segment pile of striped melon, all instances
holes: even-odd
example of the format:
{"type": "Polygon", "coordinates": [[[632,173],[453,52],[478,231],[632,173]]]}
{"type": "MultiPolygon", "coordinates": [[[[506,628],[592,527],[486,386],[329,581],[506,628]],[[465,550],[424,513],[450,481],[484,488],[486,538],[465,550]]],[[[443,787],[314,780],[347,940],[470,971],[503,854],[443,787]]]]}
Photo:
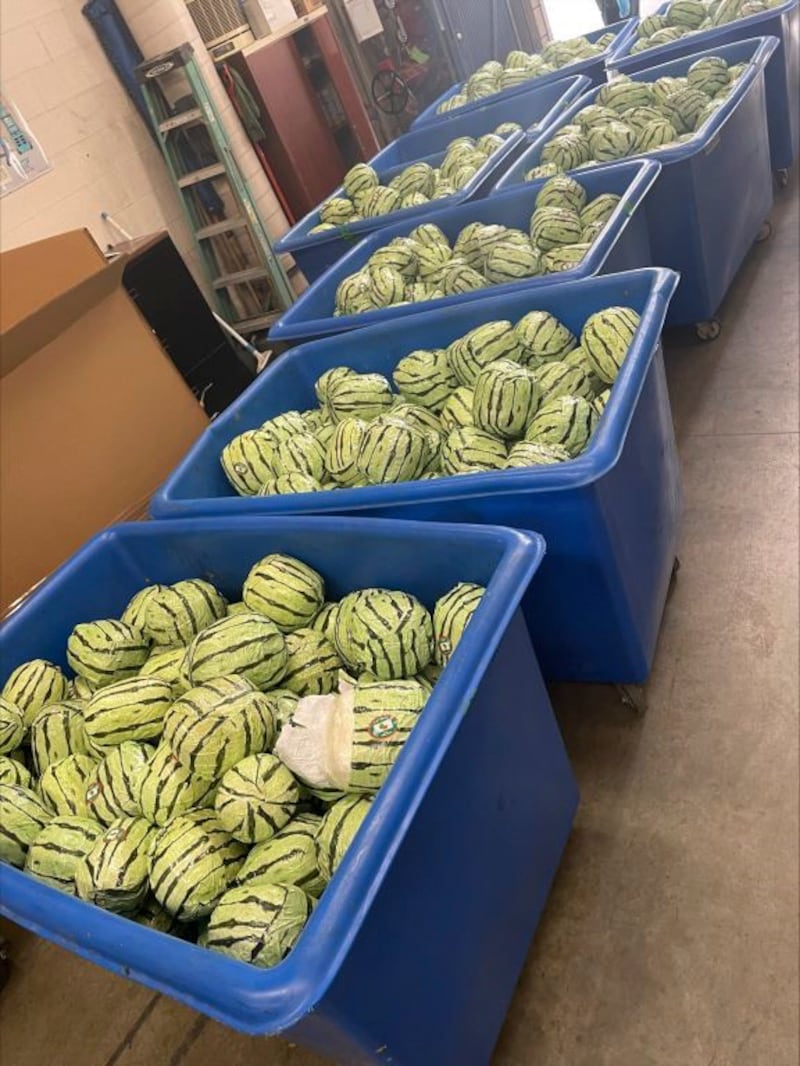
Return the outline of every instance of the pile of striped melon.
{"type": "Polygon", "coordinates": [[[515,50],[509,53],[504,63],[494,60],[490,60],[477,69],[460,88],[437,107],[437,114],[455,111],[467,105],[529,82],[574,63],[601,56],[615,39],[615,34],[608,32],[592,42],[585,36],[547,43],[539,54],[531,54],[521,50],[515,50]]]}
{"type": "Polygon", "coordinates": [[[431,610],[405,591],[363,589],[329,602],[323,575],[299,559],[275,553],[255,562],[244,583],[241,602],[231,603],[207,580],[193,579],[142,588],[115,619],[88,620],[73,627],[65,656],[74,677],[42,658],[19,664],[5,682],[0,699],[0,858],[49,885],[148,926],[259,966],[275,966],[292,948],[361,825],[483,594],[482,587],[464,582],[444,593],[431,610]]]}
{"type": "Polygon", "coordinates": [[[544,185],[537,196],[528,232],[504,225],[473,222],[463,228],[451,246],[446,234],[435,223],[423,223],[404,237],[397,237],[376,251],[362,268],[342,280],[335,294],[334,316],[358,315],[385,308],[426,302],[577,268],[610,220],[621,198],[607,193],[590,200],[584,187],[573,179],[568,189],[559,181],[544,185]],[[564,216],[554,212],[566,206],[578,217],[564,225],[564,216]]]}
{"type": "Polygon", "coordinates": [[[722,106],[749,64],[728,65],[723,57],[707,56],[693,62],[685,77],[663,76],[652,82],[620,76],[600,88],[593,103],[576,112],[569,123],[560,127],[544,145],[540,154],[540,164],[526,173],[526,180],[533,180],[557,173],[582,169],[678,145],[691,140],[722,106]]]}
{"type": "Polygon", "coordinates": [[[358,163],[348,171],[343,182],[343,195],[332,197],[321,206],[319,213],[320,223],[309,230],[309,235],[329,232],[368,218],[375,218],[404,209],[424,206],[432,201],[451,196],[468,185],[490,158],[503,147],[508,137],[523,129],[517,122],[500,124],[493,132],[477,138],[462,136],[451,141],[439,166],[435,167],[425,161],[413,162],[383,185],[375,168],[365,163],[358,163]]]}
{"type": "Polygon", "coordinates": [[[411,351],[394,367],[393,386],[385,376],[336,366],[318,378],[315,388],[320,407],[303,412],[287,411],[236,437],[224,448],[220,462],[231,485],[240,496],[270,496],[387,484],[559,463],[579,456],[587,446],[609,399],[611,388],[639,326],[639,315],[629,307],[610,307],[587,318],[579,337],[547,311],[531,311],[515,324],[505,320],[489,322],[456,339],[446,348],[411,351]]]}
{"type": "Polygon", "coordinates": [[[782,6],[787,0],[673,0],[664,14],[653,14],[641,19],[637,29],[637,39],[631,49],[631,54],[639,53],[677,41],[782,6]]]}

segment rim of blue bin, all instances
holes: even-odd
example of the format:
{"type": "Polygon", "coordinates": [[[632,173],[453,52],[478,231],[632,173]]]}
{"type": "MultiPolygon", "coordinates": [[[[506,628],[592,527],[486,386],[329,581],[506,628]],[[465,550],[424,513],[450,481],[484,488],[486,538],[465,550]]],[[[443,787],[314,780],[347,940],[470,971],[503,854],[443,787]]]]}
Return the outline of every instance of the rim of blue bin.
{"type": "MultiPolygon", "coordinates": [[[[662,268],[645,268],[635,271],[578,280],[565,286],[579,303],[583,291],[606,293],[604,307],[621,302],[627,286],[650,285],[643,315],[633,342],[635,353],[646,351],[645,357],[625,360],[605,411],[585,453],[564,463],[537,467],[459,475],[441,479],[262,498],[242,498],[231,490],[229,495],[194,500],[176,496],[174,488],[213,442],[219,453],[234,435],[253,426],[242,424],[238,411],[251,400],[251,389],[211,425],[152,499],[150,512],[157,518],[172,519],[195,507],[198,513],[219,514],[245,513],[245,507],[255,499],[263,514],[357,512],[387,506],[473,498],[495,494],[505,495],[535,491],[566,491],[592,483],[613,468],[619,460],[653,354],[659,342],[669,303],[680,278],[676,272],[662,268]]],[[[299,345],[282,358],[303,362],[311,351],[342,352],[338,362],[346,362],[347,334],[299,345]]],[[[394,328],[390,322],[359,331],[358,338],[379,348],[383,337],[394,328]]],[[[538,309],[559,287],[551,286],[531,290],[530,310],[538,309]]],[[[409,327],[419,328],[441,319],[441,313],[428,311],[405,320],[409,327]]],[[[504,315],[504,303],[485,299],[486,321],[504,315]]],[[[269,388],[270,372],[280,373],[280,363],[266,370],[252,389],[269,388]]],[[[477,302],[467,306],[473,313],[483,308],[477,302]]]]}
{"type": "MultiPolygon", "coordinates": [[[[363,237],[389,225],[417,218],[423,219],[429,213],[465,202],[475,195],[525,139],[525,133],[549,127],[569,104],[589,88],[591,81],[583,75],[573,75],[545,85],[532,85],[523,95],[541,94],[544,89],[551,90],[565,82],[563,93],[538,121],[507,138],[504,146],[491,156],[464,187],[453,194],[416,207],[405,208],[383,216],[362,219],[351,225],[346,224],[318,234],[310,234],[310,230],[320,222],[320,212],[322,205],[333,197],[343,195],[344,189],[341,185],[324,200],[301,219],[274,245],[277,252],[290,254],[296,250],[321,247],[340,240],[357,241],[363,237]]],[[[447,152],[444,150],[387,168],[378,169],[378,174],[382,181],[390,179],[414,162],[426,162],[433,166],[437,166],[447,152]]],[[[473,117],[478,117],[479,112],[488,110],[505,101],[496,101],[474,111],[473,117]]],[[[425,126],[401,136],[398,140],[435,128],[425,126]]],[[[372,166],[380,158],[380,153],[368,162],[372,166]]]]}
{"type": "MultiPolygon", "coordinates": [[[[626,75],[633,80],[652,82],[663,76],[683,75],[694,62],[706,56],[730,57],[733,62],[747,61],[750,65],[740,78],[734,91],[717,111],[689,141],[674,147],[658,148],[646,153],[628,156],[626,160],[655,160],[664,166],[687,159],[708,147],[728,120],[751,84],[761,74],[780,43],[773,35],[734,42],[697,52],[626,75]]],[[[536,164],[542,148],[560,128],[568,124],[576,113],[593,102],[602,87],[595,87],[576,100],[561,114],[550,128],[539,133],[530,146],[494,187],[492,196],[536,184],[524,181],[524,172],[536,164]]],[[[593,167],[576,168],[569,172],[579,181],[582,174],[616,165],[618,161],[601,162],[593,167]]]]}
{"type": "Polygon", "coordinates": [[[233,530],[264,530],[266,551],[270,534],[313,533],[338,540],[354,533],[376,545],[401,539],[447,546],[456,543],[502,552],[483,598],[408,741],[341,864],[291,954],[272,969],[260,969],[143,926],[44,885],[21,871],[0,862],[0,913],[70,950],[188,1003],[199,1010],[252,1035],[281,1032],[301,1020],[324,995],[343,962],[413,818],[466,713],[517,608],[544,555],[543,537],[499,527],[422,523],[377,519],[296,517],[272,519],[257,517],[232,521],[220,518],[189,519],[167,523],[124,523],[98,534],[31,593],[0,627],[0,652],[26,622],[105,542],[186,534],[223,536],[233,530]],[[186,974],[209,970],[208,974],[179,988],[169,982],[166,969],[182,967],[186,974]],[[169,944],[170,962],[161,968],[159,949],[169,944]]]}
{"type": "MultiPolygon", "coordinates": [[[[695,43],[701,48],[720,31],[729,31],[735,28],[746,34],[751,30],[757,31],[752,36],[758,36],[758,27],[760,23],[772,20],[785,14],[798,7],[800,0],[787,0],[783,4],[719,26],[710,27],[675,41],[666,43],[638,53],[631,54],[630,50],[637,38],[636,30],[643,19],[636,17],[633,31],[623,40],[618,39],[609,56],[607,65],[613,72],[626,73],[626,61],[640,61],[652,56],[655,61],[667,61],[672,57],[679,58],[681,54],[685,54],[686,48],[695,43]]],[[[672,0],[666,0],[653,14],[664,15],[671,5],[672,0]]]]}
{"type": "MultiPolygon", "coordinates": [[[[622,47],[622,43],[634,32],[634,19],[628,18],[578,36],[584,36],[592,42],[609,33],[614,33],[615,39],[604,51],[593,57],[581,59],[531,80],[532,85],[542,85],[562,77],[567,77],[597,65],[604,65],[615,47],[622,47]]],[[[427,127],[435,123],[446,122],[449,116],[463,115],[486,103],[509,99],[519,94],[525,87],[527,83],[509,88],[477,101],[470,102],[451,112],[437,113],[437,108],[454,95],[466,84],[466,80],[456,83],[446,90],[423,111],[412,124],[412,129],[427,127]]]]}
{"type": "MultiPolygon", "coordinates": [[[[630,173],[631,178],[613,214],[580,263],[574,268],[554,274],[493,286],[467,293],[426,301],[425,309],[438,310],[491,296],[500,296],[517,291],[531,284],[535,287],[558,284],[596,273],[601,268],[632,216],[656,181],[661,169],[660,162],[642,157],[609,164],[603,168],[606,172],[630,173]]],[[[368,236],[335,263],[310,286],[270,329],[270,340],[277,341],[345,333],[383,321],[399,321],[417,313],[416,305],[389,307],[354,315],[333,316],[333,305],[326,316],[305,319],[300,317],[321,286],[328,283],[338,274],[343,278],[356,269],[356,261],[367,251],[371,254],[398,236],[406,234],[414,226],[408,222],[390,226],[368,236]]],[[[437,224],[446,223],[453,212],[480,211],[488,205],[495,206],[521,197],[530,198],[532,211],[536,193],[547,179],[538,180],[505,190],[494,189],[490,198],[459,205],[431,215],[428,220],[437,224]]]]}

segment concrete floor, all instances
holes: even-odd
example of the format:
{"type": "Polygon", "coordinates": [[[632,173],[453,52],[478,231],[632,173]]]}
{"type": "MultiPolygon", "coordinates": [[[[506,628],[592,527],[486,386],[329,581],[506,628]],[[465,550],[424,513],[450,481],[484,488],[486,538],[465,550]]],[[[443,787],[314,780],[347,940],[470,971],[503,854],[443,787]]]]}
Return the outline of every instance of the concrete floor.
{"type": "MultiPolygon", "coordinates": [[[[667,363],[685,479],[686,507],[680,574],[667,609],[645,717],[635,719],[602,688],[563,686],[553,697],[581,786],[583,801],[565,859],[494,1056],[494,1066],[796,1066],[798,1058],[798,187],[797,174],[774,207],[774,238],[752,251],[723,309],[724,333],[708,347],[667,338],[667,363]]],[[[3,1066],[272,1066],[323,1066],[323,1060],[285,1042],[247,1039],[5,923],[0,930],[11,942],[15,974],[0,998],[0,1060],[3,1066]]]]}

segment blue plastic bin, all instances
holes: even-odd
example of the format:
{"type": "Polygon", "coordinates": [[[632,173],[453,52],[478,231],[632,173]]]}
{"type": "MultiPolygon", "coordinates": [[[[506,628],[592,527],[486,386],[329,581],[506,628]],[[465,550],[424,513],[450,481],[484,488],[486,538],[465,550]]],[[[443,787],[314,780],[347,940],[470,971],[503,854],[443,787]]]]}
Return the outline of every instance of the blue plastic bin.
{"type": "MultiPolygon", "coordinates": [[[[450,123],[431,125],[401,136],[370,161],[384,183],[414,161],[424,161],[435,167],[440,165],[449,144],[458,137],[465,136],[476,138],[494,131],[502,122],[515,121],[530,131],[547,128],[568,105],[592,85],[588,78],[576,76],[529,89],[512,100],[497,101],[464,115],[453,116],[450,123]]],[[[367,219],[318,234],[309,233],[320,221],[320,211],[316,208],[295,225],[275,246],[278,252],[291,254],[308,281],[312,283],[343,256],[358,240],[389,225],[413,219],[419,224],[429,213],[479,197],[493,185],[505,167],[523,148],[526,143],[523,133],[509,137],[505,146],[493,155],[466,186],[453,195],[423,206],[406,209],[373,219],[367,219]]],[[[333,195],[343,195],[341,186],[333,195]]]]}
{"type": "Polygon", "coordinates": [[[469,103],[455,111],[440,114],[436,112],[440,105],[461,90],[463,83],[457,83],[444,92],[415,119],[411,126],[412,130],[435,123],[446,123],[457,117],[476,110],[488,102],[512,99],[532,85],[539,87],[562,78],[579,74],[588,78],[592,84],[598,85],[606,80],[606,62],[614,48],[622,48],[624,42],[635,33],[636,19],[626,19],[585,34],[588,39],[593,42],[609,32],[615,34],[615,41],[605,50],[597,56],[575,62],[550,73],[544,74],[528,83],[513,87],[487,98],[469,103]]]}
{"type": "MultiPolygon", "coordinates": [[[[636,158],[657,159],[664,168],[645,205],[654,263],[679,271],[682,280],[666,321],[671,325],[703,324],[715,316],[745,256],[756,239],[773,203],[773,190],[765,109],[764,70],[778,43],[775,38],[760,38],[721,46],[632,74],[633,79],[653,82],[664,75],[682,76],[701,55],[721,55],[730,63],[753,62],[727,101],[691,141],[673,148],[663,148],[636,158]]],[[[541,150],[558,129],[571,122],[574,114],[596,100],[598,90],[593,89],[571,105],[509,169],[494,189],[499,193],[524,186],[524,174],[540,162],[541,150]]],[[[583,182],[592,169],[575,171],[574,176],[583,182]]]]}
{"type": "MultiPolygon", "coordinates": [[[[521,289],[555,284],[601,272],[623,271],[652,264],[646,217],[640,208],[657,179],[661,165],[650,161],[639,160],[584,173],[581,179],[590,199],[606,192],[619,194],[622,199],[605,229],[594,243],[582,262],[572,270],[417,304],[406,304],[353,315],[333,316],[336,290],[344,278],[362,268],[377,249],[390,243],[395,237],[408,235],[418,223],[409,221],[388,227],[366,238],[305,291],[270,329],[270,340],[294,344],[387,321],[398,321],[421,311],[456,307],[488,296],[497,297],[521,289]]],[[[452,242],[468,223],[476,221],[519,228],[527,232],[539,189],[544,182],[540,181],[482,200],[429,214],[424,221],[436,223],[452,242]]]]}
{"type": "Polygon", "coordinates": [[[119,613],[133,592],[146,583],[204,575],[234,597],[252,563],[271,551],[294,553],[321,571],[336,598],[364,585],[401,586],[429,604],[459,579],[486,583],[488,591],[389,778],[293,952],[278,967],[262,971],[144,927],[51,889],[19,871],[0,863],[0,910],[8,917],[92,961],[160,990],[246,1033],[282,1033],[344,1064],[392,1063],[396,1066],[486,1066],[567,839],[577,804],[577,790],[522,617],[517,607],[545,552],[541,538],[501,529],[343,519],[221,519],[119,526],[96,537],[33,594],[0,630],[0,653],[4,675],[20,662],[39,655],[64,664],[64,643],[75,622],[119,613]]]}
{"type": "MultiPolygon", "coordinates": [[[[636,39],[635,33],[627,35],[616,43],[607,64],[614,72],[629,74],[651,66],[723,44],[769,35],[779,39],[780,45],[767,66],[765,74],[766,100],[772,167],[777,172],[788,170],[797,158],[800,150],[800,0],[789,0],[779,6],[734,22],[631,56],[630,50],[636,39]]],[[[657,13],[664,14],[670,5],[665,2],[657,13]]]]}
{"type": "Polygon", "coordinates": [[[297,348],[266,369],[253,386],[207,430],[152,501],[151,512],[157,518],[252,515],[345,513],[365,516],[497,524],[543,531],[549,550],[524,609],[545,676],[551,679],[641,683],[649,674],[675,552],[681,506],[678,460],[659,337],[677,277],[670,272],[651,269],[522,291],[408,318],[401,329],[390,323],[297,348]],[[643,322],[589,448],[580,458],[557,466],[469,475],[394,485],[275,497],[243,498],[234,494],[220,467],[219,454],[233,437],[288,409],[316,407],[313,383],[323,371],[343,363],[357,370],[390,373],[400,358],[415,348],[441,347],[486,321],[507,318],[515,321],[532,309],[549,310],[578,334],[588,316],[601,308],[627,303],[643,315],[643,322]]]}

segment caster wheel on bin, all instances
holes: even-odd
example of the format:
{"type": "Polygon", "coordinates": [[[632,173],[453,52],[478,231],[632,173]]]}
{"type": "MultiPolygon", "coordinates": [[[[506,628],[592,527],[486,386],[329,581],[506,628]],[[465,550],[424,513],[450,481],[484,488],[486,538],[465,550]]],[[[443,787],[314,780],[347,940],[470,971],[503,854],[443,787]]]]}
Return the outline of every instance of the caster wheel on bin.
{"type": "Polygon", "coordinates": [[[784,168],[785,169],[780,169],[775,172],[775,177],[776,183],[779,189],[784,189],[787,187],[789,179],[789,170],[784,168]]]}
{"type": "Polygon", "coordinates": [[[630,710],[637,716],[641,716],[647,711],[647,698],[644,686],[635,685],[617,684],[616,689],[621,702],[626,707],[630,710]]]}
{"type": "Polygon", "coordinates": [[[695,327],[695,332],[697,337],[700,341],[707,342],[714,341],[720,336],[722,328],[720,321],[715,318],[709,320],[697,323],[695,327]]]}
{"type": "Polygon", "coordinates": [[[763,243],[771,237],[773,233],[773,228],[771,222],[767,220],[762,225],[756,237],[756,243],[763,243]]]}

